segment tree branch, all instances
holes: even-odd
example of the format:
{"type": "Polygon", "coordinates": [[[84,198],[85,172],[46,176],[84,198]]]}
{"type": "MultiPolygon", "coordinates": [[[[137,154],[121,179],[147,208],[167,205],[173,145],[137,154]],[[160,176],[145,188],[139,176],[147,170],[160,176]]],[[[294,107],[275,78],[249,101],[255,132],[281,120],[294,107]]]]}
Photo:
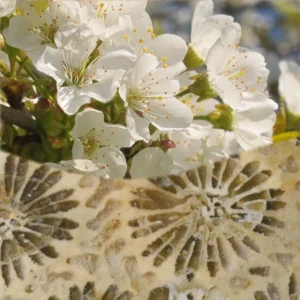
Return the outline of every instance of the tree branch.
{"type": "Polygon", "coordinates": [[[29,114],[23,111],[22,111],[0,104],[0,114],[1,118],[4,122],[8,124],[15,125],[21,128],[31,132],[35,132],[37,131],[37,127],[36,120],[29,114]]]}

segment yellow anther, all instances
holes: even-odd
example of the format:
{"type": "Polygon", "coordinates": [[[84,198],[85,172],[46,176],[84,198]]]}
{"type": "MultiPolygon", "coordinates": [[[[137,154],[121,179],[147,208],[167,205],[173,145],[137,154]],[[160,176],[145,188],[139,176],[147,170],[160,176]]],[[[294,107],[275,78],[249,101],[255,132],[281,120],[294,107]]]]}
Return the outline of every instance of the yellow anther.
{"type": "Polygon", "coordinates": [[[137,28],[133,28],[133,32],[137,32],[137,28]]]}
{"type": "Polygon", "coordinates": [[[167,57],[163,57],[160,59],[164,62],[166,62],[167,61],[167,57]]]}
{"type": "Polygon", "coordinates": [[[139,42],[141,44],[145,43],[144,42],[144,39],[140,39],[139,42]]]}
{"type": "Polygon", "coordinates": [[[148,28],[147,31],[148,33],[152,33],[153,32],[152,28],[148,28]]]}
{"type": "Polygon", "coordinates": [[[152,39],[156,37],[155,33],[154,35],[153,33],[151,36],[152,39]]]}
{"type": "Polygon", "coordinates": [[[126,40],[130,39],[129,38],[129,37],[126,33],[124,36],[125,41],[126,40]]]}
{"type": "Polygon", "coordinates": [[[159,96],[157,99],[161,101],[163,98],[162,96],[159,96]]]}
{"type": "Polygon", "coordinates": [[[147,52],[147,48],[143,48],[142,50],[145,54],[147,52]]]}
{"type": "Polygon", "coordinates": [[[169,65],[165,64],[164,63],[163,68],[168,68],[168,66],[169,65]]]}
{"type": "Polygon", "coordinates": [[[100,3],[100,7],[103,8],[105,4],[104,3],[100,3]]]}

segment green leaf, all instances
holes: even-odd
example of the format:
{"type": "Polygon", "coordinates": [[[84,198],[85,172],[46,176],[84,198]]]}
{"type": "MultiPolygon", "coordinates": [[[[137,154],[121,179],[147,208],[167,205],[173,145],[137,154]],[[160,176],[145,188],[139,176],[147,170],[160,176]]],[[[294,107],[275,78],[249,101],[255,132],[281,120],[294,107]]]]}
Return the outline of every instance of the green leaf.
{"type": "Polygon", "coordinates": [[[11,125],[5,124],[1,129],[1,133],[3,141],[11,148],[12,148],[14,139],[15,137],[18,133],[16,129],[11,125]]]}
{"type": "Polygon", "coordinates": [[[38,143],[31,143],[27,144],[22,147],[20,155],[25,158],[39,162],[46,162],[48,161],[48,157],[46,152],[42,145],[38,143]]]}

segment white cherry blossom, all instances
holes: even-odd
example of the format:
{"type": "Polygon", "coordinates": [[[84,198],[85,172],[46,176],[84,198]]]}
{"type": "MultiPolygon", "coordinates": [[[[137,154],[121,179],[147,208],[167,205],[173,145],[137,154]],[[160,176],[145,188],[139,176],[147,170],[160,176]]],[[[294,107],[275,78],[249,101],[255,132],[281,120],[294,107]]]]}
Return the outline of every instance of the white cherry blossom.
{"type": "Polygon", "coordinates": [[[98,58],[91,60],[90,56],[97,45],[97,39],[93,34],[89,27],[85,24],[79,25],[68,23],[61,28],[55,35],[55,42],[58,48],[56,49],[47,46],[45,51],[36,65],[39,70],[52,77],[57,81],[57,102],[66,114],[75,114],[82,105],[89,103],[91,98],[103,102],[109,101],[114,95],[117,89],[117,80],[121,78],[125,71],[130,65],[134,59],[130,53],[122,49],[100,53],[98,58]]]}
{"type": "Polygon", "coordinates": [[[226,15],[213,15],[214,4],[212,0],[200,0],[196,6],[192,22],[191,41],[190,45],[197,54],[201,60],[205,61],[207,56],[208,52],[214,44],[222,35],[223,31],[227,28],[231,28],[236,31],[239,36],[241,35],[241,28],[239,24],[234,22],[233,17],[226,15]]]}
{"type": "Polygon", "coordinates": [[[173,79],[185,69],[184,65],[181,63],[171,66],[161,66],[156,57],[150,54],[145,54],[138,59],[134,67],[129,71],[125,80],[119,91],[122,98],[127,106],[126,117],[126,123],[133,137],[138,140],[141,139],[148,141],[150,137],[149,124],[152,124],[161,130],[176,129],[187,128],[191,123],[193,118],[191,110],[187,106],[175,98],[180,88],[179,80],[173,79]]]}
{"type": "Polygon", "coordinates": [[[24,10],[24,15],[15,16],[11,19],[8,27],[4,29],[4,35],[8,44],[14,47],[25,50],[32,60],[37,60],[44,51],[47,45],[55,48],[55,42],[54,40],[56,32],[65,24],[69,22],[78,23],[80,22],[80,6],[77,1],[65,0],[59,1],[49,1],[49,6],[46,10],[38,11],[28,2],[23,1],[22,6],[24,10]]]}
{"type": "Polygon", "coordinates": [[[138,18],[145,13],[145,9],[147,4],[147,0],[79,0],[82,8],[83,20],[84,18],[86,22],[93,30],[96,36],[102,40],[109,37],[114,34],[127,28],[132,28],[132,20],[138,18]],[[103,28],[105,29],[103,32],[103,28]]]}
{"type": "Polygon", "coordinates": [[[128,28],[117,33],[103,41],[103,47],[119,46],[135,53],[137,58],[146,53],[149,53],[156,56],[161,63],[161,65],[166,65],[164,64],[172,65],[179,62],[182,62],[187,52],[187,46],[184,40],[177,35],[169,34],[164,34],[157,36],[153,33],[153,25],[150,16],[146,13],[134,20],[132,28],[128,28]]]}
{"type": "Polygon", "coordinates": [[[74,139],[74,143],[72,151],[74,161],[75,160],[90,160],[94,165],[89,163],[83,164],[85,162],[78,162],[73,166],[81,170],[85,168],[94,171],[98,169],[105,173],[111,178],[123,178],[127,169],[127,165],[125,157],[119,149],[123,147],[129,147],[133,145],[134,141],[126,127],[119,125],[106,124],[104,121],[104,117],[103,112],[88,108],[77,114],[75,121],[75,125],[72,131],[72,135],[74,139]]]}
{"type": "Polygon", "coordinates": [[[131,166],[130,172],[132,179],[143,178],[151,178],[160,176],[164,176],[170,173],[173,167],[173,163],[172,158],[170,154],[166,153],[159,148],[155,147],[151,147],[144,149],[134,156],[131,166]]]}
{"type": "Polygon", "coordinates": [[[234,133],[232,132],[212,128],[212,126],[205,122],[195,122],[187,129],[177,132],[173,132],[169,134],[169,138],[176,144],[175,148],[169,150],[168,153],[172,156],[174,163],[173,172],[179,173],[185,170],[195,168],[201,164],[211,161],[217,161],[232,154],[236,154],[239,150],[239,148],[234,133]]]}
{"type": "Polygon", "coordinates": [[[272,143],[272,139],[273,127],[276,121],[276,115],[275,110],[279,107],[273,100],[269,99],[262,93],[245,93],[242,105],[235,107],[232,113],[232,129],[235,134],[237,141],[242,148],[247,151],[258,147],[262,147],[272,143]]]}
{"type": "Polygon", "coordinates": [[[240,36],[235,30],[230,29],[226,29],[223,34],[223,35],[214,45],[209,52],[206,60],[208,77],[213,89],[217,92],[224,102],[229,105],[238,105],[242,99],[245,92],[265,92],[267,84],[267,80],[269,73],[263,56],[258,53],[243,49],[239,49],[238,45],[240,36]]]}
{"type": "Polygon", "coordinates": [[[296,62],[292,61],[281,61],[279,65],[280,66],[281,74],[279,80],[279,91],[281,95],[284,99],[286,103],[288,110],[293,114],[300,117],[300,66],[296,62]]]}

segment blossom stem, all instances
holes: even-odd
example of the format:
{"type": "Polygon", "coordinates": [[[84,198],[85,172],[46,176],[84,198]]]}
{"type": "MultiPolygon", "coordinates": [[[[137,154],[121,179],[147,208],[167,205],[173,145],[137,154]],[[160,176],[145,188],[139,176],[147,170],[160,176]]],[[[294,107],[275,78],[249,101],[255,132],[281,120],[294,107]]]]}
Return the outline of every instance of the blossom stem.
{"type": "Polygon", "coordinates": [[[28,58],[28,56],[26,56],[20,63],[18,60],[19,65],[19,69],[17,73],[17,77],[19,77],[20,74],[23,67],[25,63],[28,58]]]}
{"type": "Polygon", "coordinates": [[[37,127],[36,120],[29,114],[13,108],[0,104],[0,111],[1,119],[7,123],[13,125],[15,125],[21,128],[32,132],[36,132],[37,127]]]}
{"type": "Polygon", "coordinates": [[[209,116],[210,115],[205,115],[207,116],[196,116],[195,115],[194,120],[201,120],[210,122],[211,120],[209,116]]]}
{"type": "Polygon", "coordinates": [[[22,67],[31,78],[35,81],[39,78],[38,77],[25,63],[26,62],[23,58],[23,60],[19,57],[17,55],[17,62],[19,63],[20,67],[22,67]]]}
{"type": "Polygon", "coordinates": [[[191,93],[190,92],[189,88],[187,88],[187,89],[182,91],[175,96],[178,98],[179,98],[186,95],[187,94],[191,93]]]}
{"type": "Polygon", "coordinates": [[[290,139],[300,138],[300,131],[290,131],[292,132],[287,132],[279,134],[273,136],[273,141],[276,142],[277,142],[290,139]]]}

